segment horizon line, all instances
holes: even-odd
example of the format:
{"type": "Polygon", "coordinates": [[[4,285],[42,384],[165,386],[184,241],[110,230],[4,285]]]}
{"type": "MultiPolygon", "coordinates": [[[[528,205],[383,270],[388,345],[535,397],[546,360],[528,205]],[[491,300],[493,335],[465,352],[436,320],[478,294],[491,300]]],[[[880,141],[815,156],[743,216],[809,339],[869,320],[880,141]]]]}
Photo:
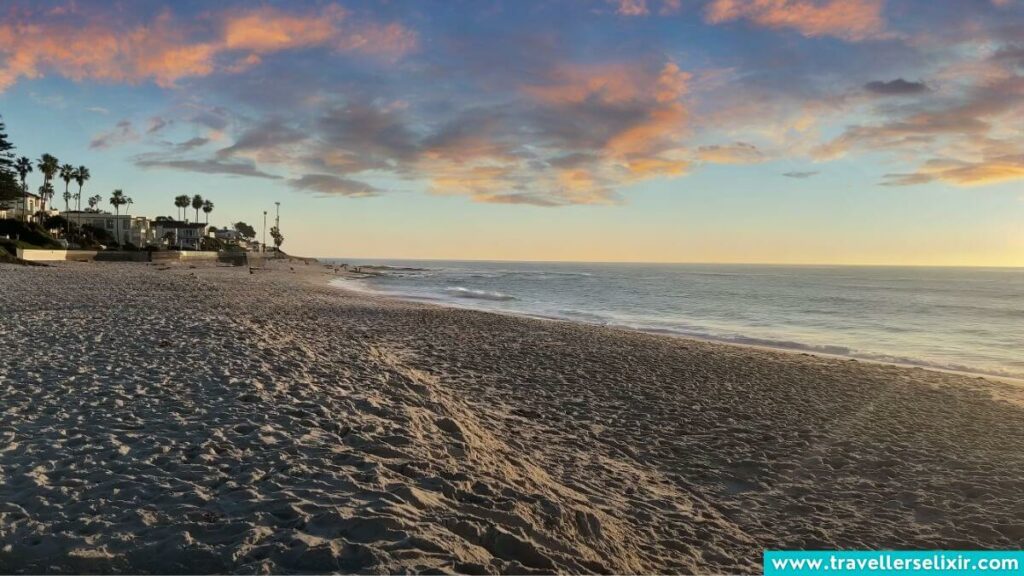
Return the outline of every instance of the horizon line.
{"type": "Polygon", "coordinates": [[[654,261],[588,260],[534,260],[463,258],[423,258],[401,257],[370,257],[352,256],[346,257],[325,256],[314,258],[336,260],[381,260],[427,262],[470,262],[493,263],[527,263],[550,264],[625,264],[650,265],[654,264],[669,265],[725,265],[815,267],[865,267],[888,268],[993,268],[1014,270],[1019,269],[1024,270],[1024,264],[1016,265],[982,264],[891,264],[869,263],[802,263],[780,262],[743,262],[737,261],[727,262],[705,261],[654,261]]]}

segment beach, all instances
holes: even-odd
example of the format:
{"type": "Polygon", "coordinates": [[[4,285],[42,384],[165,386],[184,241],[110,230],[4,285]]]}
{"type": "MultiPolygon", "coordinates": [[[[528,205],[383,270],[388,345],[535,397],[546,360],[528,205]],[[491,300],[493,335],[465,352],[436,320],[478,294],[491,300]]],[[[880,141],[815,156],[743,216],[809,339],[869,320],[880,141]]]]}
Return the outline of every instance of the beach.
{"type": "Polygon", "coordinates": [[[0,572],[281,573],[313,572],[586,573],[756,573],[763,549],[1021,549],[1024,536],[1024,390],[1014,383],[948,373],[399,301],[330,286],[338,271],[317,263],[274,262],[261,269],[196,264],[60,263],[42,267],[0,266],[0,572]]]}

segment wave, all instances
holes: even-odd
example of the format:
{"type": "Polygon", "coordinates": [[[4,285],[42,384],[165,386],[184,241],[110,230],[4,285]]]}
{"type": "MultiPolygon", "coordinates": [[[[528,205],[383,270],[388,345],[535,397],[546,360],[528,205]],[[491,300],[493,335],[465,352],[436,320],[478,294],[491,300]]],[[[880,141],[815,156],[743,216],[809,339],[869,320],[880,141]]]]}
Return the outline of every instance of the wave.
{"type": "Polygon", "coordinates": [[[457,286],[445,288],[445,292],[450,295],[454,296],[458,298],[497,301],[504,301],[517,300],[514,296],[495,291],[476,290],[457,286]]]}

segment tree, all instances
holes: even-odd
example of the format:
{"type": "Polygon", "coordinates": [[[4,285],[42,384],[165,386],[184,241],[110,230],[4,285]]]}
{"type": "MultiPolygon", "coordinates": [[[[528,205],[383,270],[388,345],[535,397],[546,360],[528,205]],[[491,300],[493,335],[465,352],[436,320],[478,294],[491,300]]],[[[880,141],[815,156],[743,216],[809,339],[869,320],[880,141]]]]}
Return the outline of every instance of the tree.
{"type": "Polygon", "coordinates": [[[16,164],[14,150],[14,145],[10,142],[6,133],[6,126],[0,116],[0,173],[9,175],[13,177],[16,169],[16,164]]]}
{"type": "Polygon", "coordinates": [[[88,204],[91,212],[99,212],[98,206],[102,199],[102,195],[94,195],[88,199],[88,204]]]}
{"type": "MultiPolygon", "coordinates": [[[[73,177],[78,186],[78,191],[74,197],[76,201],[76,211],[81,212],[81,204],[82,190],[84,183],[90,179],[91,175],[89,169],[83,165],[82,165],[75,169],[73,177]]],[[[81,219],[79,215],[78,221],[80,226],[81,219]]]]}
{"type": "Polygon", "coordinates": [[[276,248],[280,251],[280,246],[282,245],[284,240],[284,236],[280,232],[277,226],[272,226],[270,232],[272,237],[276,248]]]}
{"type": "Polygon", "coordinates": [[[63,196],[66,206],[66,212],[70,210],[70,206],[71,194],[69,189],[70,183],[74,177],[75,169],[72,165],[66,163],[59,167],[60,178],[65,182],[65,191],[63,196]]]}
{"type": "Polygon", "coordinates": [[[198,211],[203,207],[204,201],[200,195],[196,194],[191,200],[191,205],[195,211],[195,221],[198,222],[198,211]]]}
{"type": "Polygon", "coordinates": [[[209,214],[214,210],[214,205],[211,200],[206,200],[203,202],[202,209],[206,216],[206,223],[208,226],[209,220],[209,214]]]}
{"type": "Polygon", "coordinates": [[[37,214],[45,215],[45,202],[47,198],[51,198],[54,194],[54,190],[52,184],[45,180],[43,185],[39,187],[38,191],[39,195],[42,200],[42,204],[37,214]]]}
{"type": "Polygon", "coordinates": [[[186,195],[180,195],[175,197],[174,204],[179,210],[180,218],[182,221],[185,219],[184,210],[189,206],[190,202],[190,198],[186,195]]]}
{"type": "Polygon", "coordinates": [[[15,164],[15,168],[20,177],[23,199],[23,207],[25,220],[27,221],[29,217],[27,209],[28,205],[28,198],[27,175],[33,171],[33,166],[32,161],[27,157],[23,156],[18,158],[15,164]]]}
{"type": "Polygon", "coordinates": [[[47,202],[53,197],[54,193],[52,181],[60,169],[60,164],[57,158],[49,154],[43,154],[37,161],[37,167],[44,176],[44,185],[40,188],[41,194],[42,206],[42,210],[45,211],[47,202]]]}
{"type": "Polygon", "coordinates": [[[0,117],[0,206],[7,206],[6,202],[17,198],[23,190],[19,190],[15,176],[18,168],[15,159],[13,144],[9,141],[5,129],[5,125],[0,117]]]}
{"type": "Polygon", "coordinates": [[[256,235],[255,229],[251,226],[244,222],[239,222],[234,224],[234,228],[241,236],[247,240],[253,239],[256,235]]]}
{"type": "Polygon", "coordinates": [[[11,206],[11,202],[22,196],[23,192],[13,174],[0,173],[0,210],[6,210],[11,206]]]}
{"type": "Polygon", "coordinates": [[[133,203],[130,197],[125,196],[123,191],[119,189],[113,191],[113,193],[109,201],[111,205],[115,208],[117,218],[115,220],[115,230],[116,240],[118,245],[122,244],[120,231],[119,216],[119,210],[122,205],[133,203]]]}
{"type": "Polygon", "coordinates": [[[90,179],[91,175],[89,169],[83,165],[74,170],[73,178],[76,182],[78,186],[78,192],[75,196],[77,203],[76,210],[81,210],[80,202],[84,183],[90,179]]]}

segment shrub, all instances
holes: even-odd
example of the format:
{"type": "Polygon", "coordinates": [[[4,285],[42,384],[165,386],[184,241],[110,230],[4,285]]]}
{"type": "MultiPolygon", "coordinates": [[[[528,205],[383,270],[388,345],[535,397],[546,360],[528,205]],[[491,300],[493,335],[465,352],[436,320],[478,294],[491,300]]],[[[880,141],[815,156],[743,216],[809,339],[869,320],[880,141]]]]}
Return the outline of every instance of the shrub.
{"type": "Polygon", "coordinates": [[[54,249],[59,249],[63,246],[47,233],[47,231],[38,224],[34,223],[27,223],[19,220],[9,219],[0,220],[0,236],[6,235],[12,240],[16,239],[28,244],[41,248],[54,249]]]}

